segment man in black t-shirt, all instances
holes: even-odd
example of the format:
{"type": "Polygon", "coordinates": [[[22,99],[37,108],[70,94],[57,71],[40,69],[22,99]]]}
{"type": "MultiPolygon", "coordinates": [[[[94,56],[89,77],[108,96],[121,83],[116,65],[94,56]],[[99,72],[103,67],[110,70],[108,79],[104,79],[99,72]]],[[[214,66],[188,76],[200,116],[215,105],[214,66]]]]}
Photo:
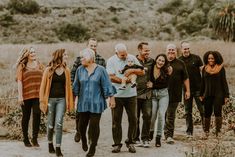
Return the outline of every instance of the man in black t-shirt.
{"type": "Polygon", "coordinates": [[[174,144],[173,134],[174,136],[175,119],[176,112],[179,102],[181,102],[182,96],[182,92],[183,84],[185,90],[184,95],[184,99],[186,99],[186,100],[190,98],[190,94],[189,81],[188,74],[184,62],[176,58],[177,50],[175,45],[170,43],[167,47],[167,57],[170,65],[173,69],[172,75],[170,76],[169,81],[169,103],[168,108],[166,114],[166,121],[164,131],[165,136],[166,140],[166,143],[170,144],[174,144]]]}
{"type": "Polygon", "coordinates": [[[194,97],[196,104],[201,116],[201,120],[203,123],[203,117],[204,111],[203,106],[199,98],[200,94],[201,76],[200,70],[203,65],[201,58],[197,55],[190,53],[190,44],[187,42],[185,41],[181,43],[181,46],[182,56],[178,58],[181,60],[185,63],[188,72],[190,83],[190,98],[187,100],[184,99],[185,111],[186,116],[186,120],[187,130],[186,129],[187,137],[190,138],[191,138],[193,134],[193,122],[192,116],[193,100],[194,97]]]}

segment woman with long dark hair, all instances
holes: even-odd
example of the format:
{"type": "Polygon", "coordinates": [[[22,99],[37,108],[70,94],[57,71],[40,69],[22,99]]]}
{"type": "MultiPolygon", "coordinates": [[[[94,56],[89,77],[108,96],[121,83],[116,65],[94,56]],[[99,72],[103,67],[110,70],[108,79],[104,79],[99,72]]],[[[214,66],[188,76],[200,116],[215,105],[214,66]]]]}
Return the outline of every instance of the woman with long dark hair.
{"type": "Polygon", "coordinates": [[[223,59],[221,55],[218,51],[209,51],[204,54],[203,58],[204,64],[205,64],[203,69],[202,70],[202,82],[201,86],[200,97],[201,101],[204,101],[205,117],[204,129],[205,133],[204,135],[204,139],[207,139],[209,135],[209,132],[211,120],[211,116],[214,111],[215,118],[216,132],[216,136],[219,137],[220,135],[222,124],[222,105],[228,102],[229,95],[229,91],[225,73],[225,69],[223,65],[223,59]]]}
{"type": "Polygon", "coordinates": [[[153,84],[153,91],[152,110],[152,115],[150,129],[150,139],[153,139],[155,127],[156,119],[158,116],[157,126],[155,146],[160,148],[161,144],[161,140],[162,134],[164,128],[165,120],[165,115],[168,105],[169,101],[168,86],[169,75],[170,76],[172,72],[172,68],[170,67],[167,58],[168,57],[164,54],[159,54],[156,58],[154,63],[153,66],[151,76],[151,81],[153,84]]]}
{"type": "Polygon", "coordinates": [[[33,47],[29,49],[24,49],[22,50],[20,55],[16,64],[17,72],[16,76],[16,80],[18,84],[18,102],[21,106],[23,115],[22,116],[22,121],[23,141],[25,146],[27,147],[36,146],[34,147],[39,147],[38,141],[37,141],[39,130],[40,122],[40,118],[41,112],[39,106],[39,90],[43,72],[44,66],[37,60],[36,53],[33,47]],[[28,127],[31,113],[31,109],[33,112],[33,121],[32,138],[31,142],[29,141],[28,132],[28,127]]]}
{"type": "Polygon", "coordinates": [[[71,84],[70,71],[66,64],[68,57],[67,51],[64,49],[57,49],[53,54],[53,58],[49,63],[43,74],[43,77],[40,89],[40,107],[43,112],[46,113],[48,108],[48,122],[47,133],[48,141],[49,153],[56,153],[56,157],[62,157],[63,155],[61,152],[62,133],[63,125],[63,118],[66,110],[71,111],[73,107],[73,100],[72,89],[71,84]],[[54,150],[53,141],[53,135],[54,129],[55,127],[56,141],[56,150],[54,150]]]}

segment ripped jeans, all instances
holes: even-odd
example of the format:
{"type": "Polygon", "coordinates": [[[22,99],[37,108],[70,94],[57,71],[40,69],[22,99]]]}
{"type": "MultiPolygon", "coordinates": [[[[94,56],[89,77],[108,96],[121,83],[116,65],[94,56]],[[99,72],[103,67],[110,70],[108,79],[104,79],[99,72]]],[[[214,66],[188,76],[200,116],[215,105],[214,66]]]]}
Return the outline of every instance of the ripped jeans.
{"type": "Polygon", "coordinates": [[[65,115],[66,103],[65,98],[49,98],[48,105],[48,121],[47,132],[48,142],[51,143],[53,142],[53,135],[54,129],[55,127],[56,141],[56,147],[60,147],[62,139],[62,135],[63,121],[64,113],[65,115]]]}

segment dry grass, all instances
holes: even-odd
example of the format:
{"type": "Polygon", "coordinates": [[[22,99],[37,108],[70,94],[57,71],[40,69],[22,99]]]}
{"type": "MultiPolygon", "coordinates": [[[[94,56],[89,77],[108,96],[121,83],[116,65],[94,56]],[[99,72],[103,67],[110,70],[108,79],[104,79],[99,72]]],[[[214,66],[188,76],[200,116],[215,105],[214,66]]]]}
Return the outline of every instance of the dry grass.
{"type": "MultiPolygon", "coordinates": [[[[57,44],[44,44],[12,45],[13,44],[0,45],[0,56],[1,60],[0,63],[0,80],[1,78],[0,87],[0,97],[12,97],[16,96],[16,84],[14,80],[15,76],[14,77],[15,72],[13,68],[12,68],[16,61],[18,56],[18,54],[23,47],[27,47],[34,46],[38,54],[38,58],[42,63],[47,64],[50,58],[51,53],[55,50],[59,48],[64,48],[68,50],[70,58],[69,61],[69,66],[71,67],[74,61],[76,56],[78,56],[80,50],[86,47],[86,43],[59,43],[57,44]]],[[[235,44],[231,43],[227,43],[219,41],[201,41],[199,42],[192,42],[191,45],[192,52],[197,54],[202,57],[205,52],[209,50],[217,50],[222,53],[225,63],[227,72],[227,76],[231,93],[234,93],[235,82],[234,78],[235,72],[235,58],[233,52],[235,48],[235,44]]],[[[106,59],[107,59],[114,54],[114,47],[118,42],[122,42],[126,44],[128,48],[128,52],[135,55],[137,54],[137,46],[140,41],[111,41],[99,43],[98,48],[98,52],[106,59]]],[[[149,41],[151,48],[152,52],[151,56],[154,58],[159,53],[164,53],[166,45],[172,42],[154,41],[149,41]]],[[[180,42],[174,42],[178,47],[180,42]]]]}

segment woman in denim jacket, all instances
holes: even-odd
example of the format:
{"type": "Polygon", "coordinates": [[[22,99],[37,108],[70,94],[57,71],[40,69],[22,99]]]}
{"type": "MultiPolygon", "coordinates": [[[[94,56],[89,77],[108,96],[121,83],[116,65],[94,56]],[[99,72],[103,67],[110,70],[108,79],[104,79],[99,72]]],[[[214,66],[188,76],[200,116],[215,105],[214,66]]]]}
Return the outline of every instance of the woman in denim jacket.
{"type": "Polygon", "coordinates": [[[80,115],[79,128],[81,136],[82,146],[83,150],[86,151],[88,150],[87,140],[86,133],[88,125],[89,123],[89,128],[88,132],[89,132],[90,145],[89,150],[86,156],[89,157],[94,156],[100,132],[100,120],[102,112],[107,108],[106,102],[106,98],[110,98],[109,104],[111,108],[115,106],[114,96],[113,96],[116,92],[112,85],[107,72],[105,68],[99,65],[94,62],[95,56],[95,52],[91,49],[87,48],[80,52],[81,60],[82,65],[77,69],[73,86],[73,92],[75,96],[75,105],[77,105],[77,110],[80,115]]]}

